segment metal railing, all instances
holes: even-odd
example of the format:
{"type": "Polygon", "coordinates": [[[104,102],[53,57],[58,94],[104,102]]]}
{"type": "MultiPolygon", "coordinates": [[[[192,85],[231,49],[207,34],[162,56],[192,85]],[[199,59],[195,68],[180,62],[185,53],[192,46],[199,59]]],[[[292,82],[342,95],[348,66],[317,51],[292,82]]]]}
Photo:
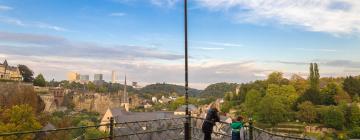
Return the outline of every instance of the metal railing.
{"type": "MultiPolygon", "coordinates": [[[[184,131],[184,127],[185,117],[181,117],[177,118],[172,118],[142,121],[122,122],[115,122],[111,117],[109,123],[99,125],[75,127],[63,128],[46,130],[28,131],[4,133],[0,133],[0,140],[58,140],[56,139],[63,140],[97,140],[101,139],[108,140],[166,140],[171,140],[184,139],[185,132],[184,131]]],[[[241,130],[241,139],[244,140],[308,140],[308,138],[304,138],[284,135],[271,132],[258,128],[253,126],[251,121],[241,130]]],[[[212,138],[213,140],[231,139],[231,129],[229,123],[221,121],[215,124],[213,129],[212,138]]],[[[199,140],[203,139],[203,133],[201,128],[204,121],[204,118],[191,117],[191,139],[195,140],[199,140]]]]}

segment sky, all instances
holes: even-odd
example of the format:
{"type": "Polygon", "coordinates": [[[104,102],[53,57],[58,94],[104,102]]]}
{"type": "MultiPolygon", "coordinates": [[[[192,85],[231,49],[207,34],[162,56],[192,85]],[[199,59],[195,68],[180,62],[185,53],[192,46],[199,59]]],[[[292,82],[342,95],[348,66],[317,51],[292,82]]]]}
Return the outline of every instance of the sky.
{"type": "MultiPolygon", "coordinates": [[[[105,80],[110,80],[112,69],[118,73],[118,81],[122,83],[125,73],[129,81],[136,81],[141,85],[163,82],[184,85],[184,55],[183,0],[178,0],[6,0],[0,0],[0,63],[6,59],[10,65],[26,64],[37,74],[42,73],[47,80],[65,80],[68,72],[72,71],[90,75],[91,79],[95,73],[103,73],[105,80]]],[[[314,62],[319,64],[320,73],[322,77],[356,75],[360,75],[360,8],[360,1],[355,0],[206,0],[189,0],[189,30],[189,87],[201,89],[212,83],[223,82],[233,82],[240,83],[263,79],[270,73],[274,71],[283,72],[285,77],[297,74],[307,78],[309,63],[314,62]]]]}

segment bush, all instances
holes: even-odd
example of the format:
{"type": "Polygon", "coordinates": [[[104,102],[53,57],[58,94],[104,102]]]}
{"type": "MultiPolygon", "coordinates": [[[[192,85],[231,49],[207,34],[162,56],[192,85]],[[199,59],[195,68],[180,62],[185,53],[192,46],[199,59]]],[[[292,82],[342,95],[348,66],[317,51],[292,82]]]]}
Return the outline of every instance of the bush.
{"type": "Polygon", "coordinates": [[[342,129],[345,122],[344,116],[343,112],[338,109],[334,107],[331,107],[325,112],[323,120],[325,125],[328,127],[334,128],[338,130],[341,130],[342,129]]]}
{"type": "Polygon", "coordinates": [[[360,138],[360,127],[355,127],[351,132],[350,130],[349,137],[355,139],[356,137],[356,139],[360,138]]]}

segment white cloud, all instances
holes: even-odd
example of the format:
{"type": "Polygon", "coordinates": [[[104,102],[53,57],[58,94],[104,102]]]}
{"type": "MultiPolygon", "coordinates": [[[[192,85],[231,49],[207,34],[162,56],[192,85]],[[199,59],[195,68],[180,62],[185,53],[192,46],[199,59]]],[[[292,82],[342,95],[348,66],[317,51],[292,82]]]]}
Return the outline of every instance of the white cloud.
{"type": "Polygon", "coordinates": [[[33,27],[37,28],[46,29],[57,31],[71,31],[67,29],[59,26],[51,25],[47,23],[41,22],[26,22],[19,19],[7,17],[0,17],[0,22],[8,24],[13,25],[24,27],[33,27]]]}
{"type": "Polygon", "coordinates": [[[234,19],[239,22],[264,23],[271,23],[273,22],[284,25],[292,25],[301,27],[309,31],[330,33],[334,35],[360,33],[360,1],[356,0],[280,0],[197,0],[201,5],[212,10],[221,10],[234,15],[234,19]]]}
{"type": "Polygon", "coordinates": [[[150,0],[151,3],[157,6],[164,7],[172,7],[181,0],[150,0]]]}
{"type": "Polygon", "coordinates": [[[109,16],[119,17],[127,15],[125,14],[127,13],[120,12],[116,12],[114,13],[110,13],[109,16]]]}
{"type": "Polygon", "coordinates": [[[225,48],[216,47],[218,48],[209,47],[197,47],[197,49],[206,50],[215,50],[213,51],[218,50],[224,50],[225,48]]]}
{"type": "Polygon", "coordinates": [[[12,10],[14,8],[4,5],[0,5],[0,11],[5,11],[12,10]]]}
{"type": "Polygon", "coordinates": [[[202,42],[209,45],[217,46],[232,47],[243,47],[243,45],[239,44],[231,43],[217,42],[202,42]]]}
{"type": "Polygon", "coordinates": [[[337,52],[337,50],[333,49],[317,49],[303,48],[294,48],[294,50],[302,51],[317,52],[337,52]]]}

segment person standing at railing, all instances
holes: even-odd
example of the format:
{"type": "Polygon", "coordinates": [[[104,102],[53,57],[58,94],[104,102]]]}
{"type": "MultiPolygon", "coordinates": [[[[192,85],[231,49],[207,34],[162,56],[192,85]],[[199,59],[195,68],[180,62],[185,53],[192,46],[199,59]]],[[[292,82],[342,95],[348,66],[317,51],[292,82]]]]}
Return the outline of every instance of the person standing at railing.
{"type": "Polygon", "coordinates": [[[211,135],[213,131],[213,126],[214,128],[215,123],[220,121],[220,118],[218,114],[218,110],[215,105],[216,104],[212,104],[209,109],[207,113],[204,121],[202,126],[202,130],[204,134],[204,140],[211,140],[211,135]]]}
{"type": "Polygon", "coordinates": [[[233,121],[230,125],[230,126],[232,129],[232,140],[239,140],[241,139],[240,135],[241,137],[241,130],[243,127],[244,126],[243,119],[240,115],[239,117],[238,117],[234,120],[233,121]]]}

